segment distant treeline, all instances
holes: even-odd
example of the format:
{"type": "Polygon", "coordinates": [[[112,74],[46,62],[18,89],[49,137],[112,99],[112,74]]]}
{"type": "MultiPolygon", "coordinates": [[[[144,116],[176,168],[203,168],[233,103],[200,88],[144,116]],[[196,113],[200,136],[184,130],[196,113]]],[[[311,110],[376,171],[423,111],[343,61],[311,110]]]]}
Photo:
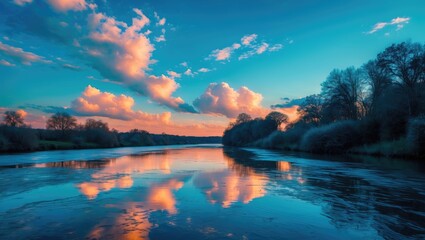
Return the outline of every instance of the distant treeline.
{"type": "Polygon", "coordinates": [[[128,132],[119,132],[114,129],[109,129],[108,124],[100,120],[91,119],[87,119],[85,124],[78,124],[76,118],[66,113],[57,113],[53,115],[47,120],[46,129],[34,129],[24,123],[24,119],[22,115],[19,111],[7,111],[4,115],[4,120],[0,127],[0,152],[19,152],[43,150],[68,149],[103,148],[130,146],[146,146],[159,145],[188,144],[221,143],[221,137],[204,137],[182,136],[163,134],[152,134],[144,130],[134,129],[128,132]]]}
{"type": "Polygon", "coordinates": [[[377,155],[412,157],[424,157],[425,153],[425,45],[408,42],[403,42],[398,44],[393,44],[360,68],[351,67],[342,70],[338,69],[333,70],[322,84],[322,90],[320,94],[307,96],[298,109],[300,117],[298,121],[287,125],[283,131],[262,126],[267,125],[267,119],[252,119],[244,114],[228,127],[223,136],[223,144],[234,146],[251,146],[321,153],[343,153],[347,152],[377,155]]]}

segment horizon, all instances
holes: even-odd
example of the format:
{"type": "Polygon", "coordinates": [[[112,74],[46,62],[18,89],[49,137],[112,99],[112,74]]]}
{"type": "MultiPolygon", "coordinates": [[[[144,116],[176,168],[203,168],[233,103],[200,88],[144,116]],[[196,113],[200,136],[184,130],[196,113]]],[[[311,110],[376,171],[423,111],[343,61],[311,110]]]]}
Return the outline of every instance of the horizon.
{"type": "Polygon", "coordinates": [[[342,3],[336,1],[300,3],[293,1],[269,1],[262,3],[235,1],[231,3],[220,1],[210,4],[188,1],[168,1],[124,2],[77,0],[13,0],[0,3],[3,13],[0,17],[0,68],[2,80],[0,111],[15,110],[25,111],[26,122],[36,128],[45,128],[47,118],[58,111],[69,112],[81,122],[89,118],[101,119],[121,132],[136,128],[152,133],[193,136],[220,136],[231,121],[242,111],[256,117],[263,117],[272,110],[279,110],[296,120],[296,106],[286,103],[320,92],[320,85],[334,68],[359,67],[392,44],[407,41],[425,43],[425,33],[422,29],[425,23],[425,17],[421,11],[425,6],[424,1],[385,2],[350,1],[342,3]]]}

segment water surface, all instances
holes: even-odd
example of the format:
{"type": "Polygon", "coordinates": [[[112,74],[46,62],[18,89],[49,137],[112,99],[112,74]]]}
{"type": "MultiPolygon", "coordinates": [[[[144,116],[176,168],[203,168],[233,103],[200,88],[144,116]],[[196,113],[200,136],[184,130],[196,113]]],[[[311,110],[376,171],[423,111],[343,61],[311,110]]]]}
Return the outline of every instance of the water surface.
{"type": "Polygon", "coordinates": [[[424,166],[417,162],[370,158],[354,159],[346,157],[304,157],[266,150],[223,148],[217,144],[194,146],[152,147],[129,148],[112,150],[79,150],[8,155],[0,156],[0,239],[425,239],[425,176],[424,166]]]}

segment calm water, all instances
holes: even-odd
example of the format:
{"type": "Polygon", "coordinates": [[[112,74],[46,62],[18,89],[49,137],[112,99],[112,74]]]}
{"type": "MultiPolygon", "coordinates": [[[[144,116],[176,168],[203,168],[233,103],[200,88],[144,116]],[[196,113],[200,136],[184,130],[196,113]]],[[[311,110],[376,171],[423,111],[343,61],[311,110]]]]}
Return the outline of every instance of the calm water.
{"type": "Polygon", "coordinates": [[[314,159],[265,150],[243,149],[224,149],[217,145],[202,146],[134,148],[97,150],[63,151],[0,156],[0,229],[0,239],[425,239],[425,173],[424,166],[414,162],[370,158],[356,159],[314,159]]]}

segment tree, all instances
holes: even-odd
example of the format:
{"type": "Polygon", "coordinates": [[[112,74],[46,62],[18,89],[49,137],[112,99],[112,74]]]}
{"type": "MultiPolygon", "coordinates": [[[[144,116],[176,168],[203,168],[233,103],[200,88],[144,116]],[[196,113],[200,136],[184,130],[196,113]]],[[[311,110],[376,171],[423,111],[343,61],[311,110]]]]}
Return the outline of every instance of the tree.
{"type": "Polygon", "coordinates": [[[71,130],[77,127],[77,122],[76,118],[64,112],[58,112],[50,117],[47,121],[46,128],[52,130],[60,130],[63,134],[67,131],[71,130]]]}
{"type": "Polygon", "coordinates": [[[4,119],[5,124],[8,126],[15,127],[19,127],[24,126],[24,120],[23,115],[21,112],[17,111],[7,111],[3,114],[5,114],[4,119]]]}
{"type": "Polygon", "coordinates": [[[322,95],[325,100],[325,106],[328,119],[330,121],[350,119],[355,120],[359,119],[365,115],[365,108],[364,99],[365,95],[364,80],[361,70],[350,67],[344,70],[340,70],[336,69],[331,72],[326,80],[322,84],[322,95]]]}
{"type": "Polygon", "coordinates": [[[425,47],[418,43],[403,42],[398,44],[394,44],[384,50],[382,53],[378,54],[377,59],[379,66],[389,71],[390,74],[394,81],[398,83],[404,90],[408,96],[409,112],[411,116],[415,116],[419,115],[420,103],[420,95],[419,91],[420,85],[423,85],[425,80],[425,47]]]}
{"type": "Polygon", "coordinates": [[[245,113],[242,113],[238,115],[236,121],[236,125],[247,122],[252,120],[252,117],[249,115],[245,113]]]}
{"type": "Polygon", "coordinates": [[[282,123],[286,123],[288,120],[288,116],[282,113],[276,111],[272,111],[267,115],[265,119],[267,120],[271,120],[275,123],[278,128],[282,123]]]}
{"type": "Polygon", "coordinates": [[[366,80],[370,88],[369,105],[370,110],[372,113],[375,112],[378,99],[384,92],[392,83],[390,73],[388,69],[379,65],[377,60],[372,60],[362,66],[365,73],[366,80]]]}
{"type": "Polygon", "coordinates": [[[323,98],[319,95],[315,94],[317,95],[311,95],[306,97],[305,101],[301,104],[297,110],[301,116],[299,121],[305,122],[303,123],[310,124],[319,125],[321,121],[323,98]]]}
{"type": "Polygon", "coordinates": [[[91,119],[87,119],[85,124],[84,127],[87,130],[100,130],[109,131],[109,129],[108,124],[100,120],[91,119]]]}

